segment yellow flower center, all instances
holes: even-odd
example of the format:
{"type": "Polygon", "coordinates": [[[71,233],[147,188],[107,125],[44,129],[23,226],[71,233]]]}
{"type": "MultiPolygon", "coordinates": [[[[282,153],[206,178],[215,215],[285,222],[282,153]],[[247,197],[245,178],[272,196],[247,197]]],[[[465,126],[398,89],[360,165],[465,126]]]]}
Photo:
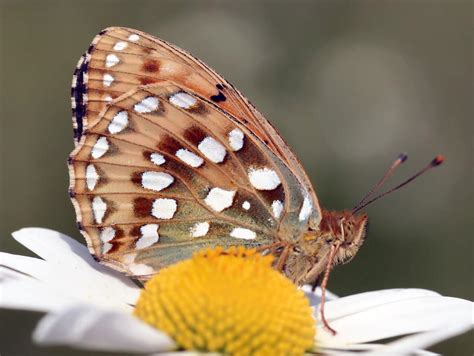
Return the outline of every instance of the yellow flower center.
{"type": "Polygon", "coordinates": [[[314,346],[315,323],[309,303],[303,292],[297,289],[294,284],[271,267],[273,258],[242,248],[232,248],[226,251],[219,247],[213,250],[208,250],[197,253],[190,259],[178,263],[162,270],[146,283],[135,308],[135,315],[147,323],[171,336],[182,349],[195,350],[236,355],[254,355],[302,354],[314,346]]]}

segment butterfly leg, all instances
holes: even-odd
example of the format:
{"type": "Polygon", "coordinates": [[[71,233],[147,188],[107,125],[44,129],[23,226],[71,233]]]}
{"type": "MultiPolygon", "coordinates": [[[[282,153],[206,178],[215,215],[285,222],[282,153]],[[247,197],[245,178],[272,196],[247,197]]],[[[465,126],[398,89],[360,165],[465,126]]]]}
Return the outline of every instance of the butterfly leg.
{"type": "Polygon", "coordinates": [[[264,245],[257,247],[256,250],[258,252],[263,252],[267,250],[269,250],[270,253],[272,253],[277,249],[286,245],[286,242],[280,241],[279,242],[271,243],[273,244],[264,245]]]}
{"type": "Polygon", "coordinates": [[[330,331],[332,335],[336,335],[336,331],[330,327],[328,322],[325,316],[325,311],[326,291],[330,273],[333,263],[335,257],[340,244],[336,243],[331,246],[330,256],[329,254],[328,263],[324,275],[321,285],[321,299],[320,308],[321,318],[324,326],[330,331]]]}
{"type": "Polygon", "coordinates": [[[283,250],[279,257],[278,261],[276,265],[276,270],[280,272],[282,272],[286,262],[288,258],[291,247],[290,245],[286,245],[283,250]]]}

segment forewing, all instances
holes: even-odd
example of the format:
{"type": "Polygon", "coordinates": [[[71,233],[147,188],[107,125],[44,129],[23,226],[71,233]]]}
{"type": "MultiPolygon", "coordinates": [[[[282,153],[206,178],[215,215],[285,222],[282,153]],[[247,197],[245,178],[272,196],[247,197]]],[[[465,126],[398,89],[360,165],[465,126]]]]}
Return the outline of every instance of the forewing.
{"type": "Polygon", "coordinates": [[[308,225],[317,230],[320,219],[320,208],[308,177],[295,155],[273,127],[238,90],[213,70],[196,58],[181,49],[164,41],[139,31],[125,28],[115,27],[104,30],[95,37],[91,45],[79,62],[73,80],[72,96],[75,139],[77,145],[86,128],[95,124],[99,118],[100,113],[109,102],[141,85],[166,82],[177,86],[210,102],[231,115],[236,122],[244,126],[284,163],[306,190],[313,209],[308,225]]]}
{"type": "Polygon", "coordinates": [[[308,193],[285,163],[278,157],[245,125],[210,101],[186,90],[172,82],[161,81],[132,90],[109,103],[84,132],[69,161],[71,182],[70,191],[76,210],[79,226],[92,253],[102,262],[134,276],[146,276],[207,246],[260,246],[283,240],[290,240],[300,236],[314,210],[311,205],[308,193]]]}

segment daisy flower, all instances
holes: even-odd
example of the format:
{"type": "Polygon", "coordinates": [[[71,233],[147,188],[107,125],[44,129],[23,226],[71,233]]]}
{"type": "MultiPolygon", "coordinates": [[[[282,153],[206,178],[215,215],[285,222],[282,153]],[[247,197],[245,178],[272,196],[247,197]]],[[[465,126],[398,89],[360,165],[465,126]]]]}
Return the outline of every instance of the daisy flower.
{"type": "Polygon", "coordinates": [[[223,255],[220,249],[198,253],[192,258],[164,269],[141,288],[129,278],[98,263],[91,257],[86,247],[66,235],[46,229],[28,228],[13,233],[14,239],[35,253],[40,259],[0,252],[0,307],[45,312],[33,333],[33,340],[40,345],[67,345],[71,347],[93,350],[152,354],[176,352],[187,353],[191,351],[243,354],[301,354],[305,353],[348,354],[353,352],[397,354],[428,353],[422,350],[441,341],[470,330],[473,325],[473,304],[469,301],[443,296],[431,291],[419,289],[394,289],[368,292],[339,298],[329,293],[326,305],[326,316],[331,326],[339,332],[334,336],[325,330],[319,320],[320,289],[313,292],[307,286],[299,290],[283,276],[271,268],[271,258],[258,255],[252,250],[235,249],[223,255]],[[386,343],[379,342],[388,338],[396,340],[386,343]]]}

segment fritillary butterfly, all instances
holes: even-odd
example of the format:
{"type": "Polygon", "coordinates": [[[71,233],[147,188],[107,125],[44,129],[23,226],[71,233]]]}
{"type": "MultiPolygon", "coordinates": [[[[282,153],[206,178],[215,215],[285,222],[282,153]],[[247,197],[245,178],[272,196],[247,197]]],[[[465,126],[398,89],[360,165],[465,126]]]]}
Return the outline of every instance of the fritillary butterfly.
{"type": "MultiPolygon", "coordinates": [[[[175,46],[137,30],[115,27],[100,32],[80,60],[73,77],[72,96],[75,148],[69,159],[70,195],[76,210],[79,229],[86,239],[90,251],[100,262],[134,277],[146,279],[164,267],[184,258],[202,248],[219,245],[226,247],[238,245],[253,247],[276,256],[276,267],[297,284],[316,283],[324,273],[324,288],[331,266],[352,259],[364,241],[367,215],[354,213],[365,205],[366,198],[354,211],[333,212],[321,209],[309,179],[295,155],[273,127],[241,93],[222,77],[199,60],[175,46]]],[[[387,173],[385,178],[406,158],[402,155],[387,173]]]]}

